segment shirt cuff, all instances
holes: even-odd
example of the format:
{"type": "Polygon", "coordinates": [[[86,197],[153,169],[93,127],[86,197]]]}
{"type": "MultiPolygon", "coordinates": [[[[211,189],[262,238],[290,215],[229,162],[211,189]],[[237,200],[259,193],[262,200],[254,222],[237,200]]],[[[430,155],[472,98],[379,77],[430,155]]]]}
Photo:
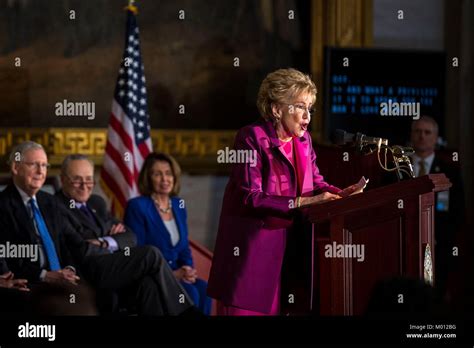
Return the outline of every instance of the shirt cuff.
{"type": "Polygon", "coordinates": [[[39,279],[42,281],[44,281],[45,276],[46,276],[47,271],[48,270],[44,269],[42,270],[41,271],[41,272],[39,276],[39,279]]]}
{"type": "Polygon", "coordinates": [[[69,265],[64,268],[67,269],[68,269],[72,271],[76,274],[77,273],[75,267],[74,267],[70,265],[69,265]]]}
{"type": "Polygon", "coordinates": [[[117,241],[112,237],[108,236],[104,236],[106,237],[103,237],[103,240],[107,241],[108,245],[108,249],[110,252],[114,252],[118,250],[119,249],[117,241]]]}

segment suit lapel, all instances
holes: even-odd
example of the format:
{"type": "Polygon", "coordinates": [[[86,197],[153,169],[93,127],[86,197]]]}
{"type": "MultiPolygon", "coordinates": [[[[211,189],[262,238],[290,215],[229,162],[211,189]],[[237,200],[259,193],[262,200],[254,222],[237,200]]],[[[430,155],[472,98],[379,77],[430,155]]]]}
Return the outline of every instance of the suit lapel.
{"type": "Polygon", "coordinates": [[[294,149],[296,169],[291,162],[287,157],[281,147],[280,142],[276,134],[275,129],[270,121],[266,121],[265,126],[266,132],[270,139],[272,146],[278,148],[278,152],[280,152],[290,168],[293,169],[293,172],[297,181],[297,186],[300,195],[303,188],[302,188],[304,181],[308,159],[309,153],[309,141],[305,138],[310,135],[307,133],[303,137],[293,139],[293,144],[294,149]]]}
{"type": "Polygon", "coordinates": [[[430,170],[429,174],[439,173],[441,170],[439,161],[436,155],[435,153],[430,170]]]}
{"type": "MultiPolygon", "coordinates": [[[[158,227],[158,229],[157,233],[161,233],[158,231],[162,231],[166,233],[167,230],[161,217],[158,211],[155,206],[154,201],[149,197],[147,197],[148,213],[148,214],[151,218],[154,225],[158,227]]],[[[170,245],[171,245],[171,239],[169,235],[169,233],[166,237],[170,245]]]]}
{"type": "Polygon", "coordinates": [[[269,138],[272,148],[273,153],[278,157],[282,157],[286,163],[289,169],[289,172],[295,174],[295,169],[289,158],[287,156],[281,147],[281,145],[280,141],[277,136],[275,129],[271,121],[266,121],[264,124],[263,128],[265,129],[265,132],[269,138]]]}
{"type": "Polygon", "coordinates": [[[84,225],[93,232],[96,238],[102,237],[101,231],[103,233],[105,229],[103,223],[98,218],[95,210],[89,204],[89,207],[93,212],[96,216],[95,220],[100,223],[100,228],[92,221],[86,216],[76,207],[70,209],[71,204],[71,200],[66,196],[61,189],[59,196],[64,203],[65,203],[67,207],[71,212],[79,221],[81,225],[84,225]]]}
{"type": "MultiPolygon", "coordinates": [[[[177,199],[172,198],[172,209],[173,213],[178,229],[180,239],[179,240],[175,247],[179,246],[178,245],[183,239],[184,230],[185,226],[183,226],[184,222],[182,218],[182,210],[179,206],[179,200],[177,199]]],[[[171,241],[171,236],[169,236],[171,246],[172,246],[171,241]]]]}
{"type": "Polygon", "coordinates": [[[305,136],[300,138],[296,138],[294,141],[295,152],[296,162],[296,173],[298,177],[299,194],[301,194],[304,188],[304,181],[308,162],[308,158],[310,153],[309,148],[309,142],[305,136]]]}
{"type": "Polygon", "coordinates": [[[87,204],[92,212],[93,213],[96,224],[93,224],[89,219],[89,223],[95,226],[94,231],[101,235],[99,237],[105,236],[108,231],[107,230],[105,223],[99,215],[97,211],[93,206],[91,203],[90,205],[88,200],[87,204]]]}
{"type": "Polygon", "coordinates": [[[14,215],[15,219],[18,223],[20,233],[24,235],[30,243],[36,244],[36,234],[33,222],[31,218],[28,214],[27,208],[26,208],[20,195],[15,186],[12,186],[8,189],[10,190],[12,211],[14,215]]]}
{"type": "MultiPolygon", "coordinates": [[[[152,199],[148,197],[149,201],[149,216],[151,216],[154,223],[158,228],[164,236],[170,248],[175,248],[178,244],[173,247],[171,239],[171,236],[166,227],[163,220],[160,215],[152,199]]],[[[182,228],[178,223],[180,223],[176,214],[178,209],[176,206],[176,202],[172,198],[172,209],[178,228],[180,236],[181,241],[181,232],[182,228]]]]}
{"type": "Polygon", "coordinates": [[[264,127],[268,136],[269,136],[272,146],[276,152],[279,152],[286,162],[291,169],[295,170],[290,160],[287,156],[287,155],[282,148],[281,143],[277,136],[275,129],[271,121],[267,121],[264,127]]]}
{"type": "Polygon", "coordinates": [[[77,208],[72,209],[71,208],[72,212],[80,222],[81,224],[86,226],[89,230],[93,231],[94,234],[96,238],[98,238],[102,236],[100,232],[99,228],[96,223],[82,213],[79,208],[75,207],[77,208]]]}

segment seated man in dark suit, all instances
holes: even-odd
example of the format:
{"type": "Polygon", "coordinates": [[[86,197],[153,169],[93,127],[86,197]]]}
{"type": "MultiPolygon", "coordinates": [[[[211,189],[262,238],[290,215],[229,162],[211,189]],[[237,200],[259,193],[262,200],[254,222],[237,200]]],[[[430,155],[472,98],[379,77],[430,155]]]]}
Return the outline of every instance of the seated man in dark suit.
{"type": "Polygon", "coordinates": [[[38,282],[65,283],[76,284],[80,280],[76,273],[81,271],[84,278],[97,288],[116,291],[128,290],[133,298],[139,314],[152,315],[170,314],[177,315],[189,310],[194,312],[192,302],[176,280],[159,250],[153,247],[141,248],[132,248],[129,253],[112,253],[91,243],[87,243],[76,230],[82,227],[71,224],[70,219],[71,213],[56,198],[40,190],[45,181],[48,166],[46,153],[40,144],[29,141],[16,146],[9,157],[13,181],[0,195],[0,242],[39,245],[39,260],[24,258],[11,259],[8,265],[15,274],[26,279],[31,283],[38,282]]]}
{"type": "Polygon", "coordinates": [[[412,123],[411,132],[411,143],[415,152],[412,159],[415,176],[419,177],[427,174],[444,173],[453,185],[448,191],[437,193],[435,197],[435,241],[435,285],[439,295],[444,296],[447,290],[449,275],[454,269],[456,259],[460,251],[455,252],[454,247],[458,248],[459,232],[464,222],[465,214],[464,191],[459,162],[452,152],[444,155],[441,151],[435,151],[438,135],[438,124],[434,119],[428,116],[423,116],[412,123]]]}
{"type": "Polygon", "coordinates": [[[67,156],[62,163],[61,172],[61,178],[62,188],[56,195],[60,200],[70,211],[78,224],[82,226],[81,234],[88,242],[107,249],[112,252],[119,251],[123,251],[125,247],[132,247],[136,246],[136,235],[108,212],[104,199],[98,195],[92,194],[92,190],[94,186],[94,164],[84,155],[77,154],[67,156]]]}
{"type": "MultiPolygon", "coordinates": [[[[56,193],[56,196],[69,212],[68,217],[76,229],[87,242],[112,252],[121,251],[123,252],[132,247],[136,246],[136,239],[135,234],[118,220],[108,213],[104,199],[98,195],[92,194],[92,190],[95,184],[94,179],[94,166],[85,155],[76,154],[67,156],[64,160],[61,167],[61,177],[62,189],[56,193]]],[[[102,290],[97,293],[99,311],[104,312],[116,311],[120,307],[119,303],[119,297],[117,293],[102,290]]]]}

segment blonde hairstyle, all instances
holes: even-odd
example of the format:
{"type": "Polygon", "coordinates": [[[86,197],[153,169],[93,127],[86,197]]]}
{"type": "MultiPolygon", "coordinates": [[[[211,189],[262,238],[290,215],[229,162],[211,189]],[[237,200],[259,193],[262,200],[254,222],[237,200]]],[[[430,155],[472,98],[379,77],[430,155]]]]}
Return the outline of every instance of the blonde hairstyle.
{"type": "Polygon", "coordinates": [[[268,74],[264,80],[263,80],[258,93],[257,102],[258,109],[262,117],[266,120],[272,120],[274,117],[272,110],[272,103],[284,102],[303,93],[309,93],[312,97],[314,103],[316,100],[317,88],[309,76],[293,68],[289,68],[287,69],[280,69],[268,74]]]}
{"type": "Polygon", "coordinates": [[[171,156],[163,153],[159,153],[153,152],[148,155],[144,163],[140,172],[138,182],[138,186],[140,194],[146,196],[150,196],[153,192],[153,186],[151,177],[153,165],[157,162],[160,161],[166,162],[170,165],[174,180],[174,184],[170,196],[175,196],[179,194],[180,188],[180,182],[181,170],[179,165],[175,159],[171,156]]]}

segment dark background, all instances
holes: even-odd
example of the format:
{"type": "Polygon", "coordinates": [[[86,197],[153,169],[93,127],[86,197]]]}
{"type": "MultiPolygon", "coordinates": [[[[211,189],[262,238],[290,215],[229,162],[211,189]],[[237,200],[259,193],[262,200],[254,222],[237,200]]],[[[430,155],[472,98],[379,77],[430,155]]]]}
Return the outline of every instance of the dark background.
{"type": "MultiPolygon", "coordinates": [[[[328,137],[334,129],[340,128],[353,133],[361,132],[367,135],[388,138],[390,144],[403,144],[409,139],[411,125],[414,117],[402,116],[381,116],[378,112],[374,114],[361,114],[361,96],[371,96],[371,106],[380,106],[373,102],[375,95],[366,95],[362,89],[361,94],[351,94],[346,91],[347,85],[370,86],[384,86],[384,94],[375,96],[382,96],[393,101],[398,97],[397,102],[403,102],[402,97],[396,91],[398,87],[432,88],[437,91],[437,95],[432,97],[433,105],[420,105],[420,115],[429,115],[438,121],[440,137],[445,137],[444,109],[445,105],[445,81],[446,57],[444,52],[412,50],[397,50],[330,48],[328,47],[325,52],[324,100],[326,133],[328,137]],[[335,112],[332,108],[334,104],[347,106],[347,114],[335,112]],[[334,75],[348,77],[348,83],[334,83],[334,75]],[[357,101],[352,112],[351,105],[347,100],[347,96],[356,96],[357,101]],[[342,95],[342,103],[333,103],[334,95],[342,95]],[[349,66],[343,66],[343,60],[346,56],[349,60],[349,66]],[[343,91],[339,93],[334,93],[333,88],[342,87],[343,91]],[[394,92],[393,96],[388,94],[389,87],[393,87],[394,92]]],[[[421,101],[420,97],[415,96],[415,102],[421,101]]]]}
{"type": "MultiPolygon", "coordinates": [[[[138,22],[140,29],[141,49],[147,82],[148,100],[152,128],[208,129],[237,129],[255,120],[258,116],[255,101],[260,82],[267,73],[278,67],[294,67],[309,73],[310,1],[296,0],[269,3],[271,8],[263,8],[263,2],[250,0],[169,1],[159,0],[141,0],[136,3],[139,9],[138,22]],[[294,11],[295,19],[290,21],[285,17],[290,9],[294,11]],[[185,11],[185,20],[178,19],[180,9],[185,11]],[[179,114],[179,105],[185,105],[185,115],[179,114]],[[233,66],[236,56],[240,61],[239,67],[233,66]]],[[[127,0],[96,0],[92,1],[64,0],[36,1],[32,0],[0,0],[0,99],[0,127],[107,127],[113,93],[124,46],[125,14],[123,10],[127,0]],[[92,121],[82,117],[55,117],[53,105],[64,100],[75,102],[95,102],[96,118],[92,121]],[[21,58],[21,68],[15,67],[15,57],[21,58]],[[75,20],[70,20],[70,10],[75,10],[75,20]]]]}

